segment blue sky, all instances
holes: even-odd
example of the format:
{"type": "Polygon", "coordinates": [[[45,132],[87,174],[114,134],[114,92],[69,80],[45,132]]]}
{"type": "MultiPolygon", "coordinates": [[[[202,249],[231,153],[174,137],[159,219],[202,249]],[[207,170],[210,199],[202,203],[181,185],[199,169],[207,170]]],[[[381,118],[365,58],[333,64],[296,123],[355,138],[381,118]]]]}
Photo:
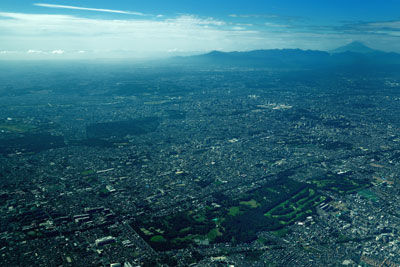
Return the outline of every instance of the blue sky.
{"type": "Polygon", "coordinates": [[[103,0],[89,1],[76,0],[62,1],[0,0],[0,58],[101,58],[130,57],[134,58],[159,57],[180,54],[202,53],[213,50],[220,50],[224,51],[281,48],[295,48],[329,50],[352,41],[359,40],[377,49],[400,52],[400,0],[386,0],[318,0],[248,0],[244,1],[224,0],[185,0],[107,1],[103,0]]]}

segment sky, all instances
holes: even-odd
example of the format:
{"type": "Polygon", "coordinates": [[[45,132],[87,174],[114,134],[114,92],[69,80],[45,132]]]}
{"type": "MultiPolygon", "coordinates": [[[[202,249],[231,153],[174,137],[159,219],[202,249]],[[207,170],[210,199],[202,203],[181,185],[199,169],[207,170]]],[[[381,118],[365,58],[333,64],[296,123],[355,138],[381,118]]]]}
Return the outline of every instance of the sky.
{"type": "Polygon", "coordinates": [[[215,50],[228,51],[243,51],[259,49],[294,48],[320,50],[330,50],[353,41],[360,41],[371,47],[386,51],[400,52],[400,0],[240,0],[115,0],[111,1],[101,0],[51,0],[0,0],[0,59],[78,59],[109,58],[140,58],[198,54],[215,50]]]}

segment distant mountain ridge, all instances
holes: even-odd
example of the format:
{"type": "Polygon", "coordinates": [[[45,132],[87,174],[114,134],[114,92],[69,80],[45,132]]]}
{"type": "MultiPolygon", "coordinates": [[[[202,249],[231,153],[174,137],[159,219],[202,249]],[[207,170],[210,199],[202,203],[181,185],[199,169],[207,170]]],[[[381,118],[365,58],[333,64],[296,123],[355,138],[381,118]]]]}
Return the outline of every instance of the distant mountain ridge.
{"type": "Polygon", "coordinates": [[[312,50],[290,49],[272,49],[270,50],[257,50],[241,52],[236,51],[230,52],[213,51],[206,54],[189,57],[193,60],[206,63],[207,62],[225,65],[251,66],[258,67],[266,66],[267,65],[271,67],[309,67],[319,63],[321,60],[329,58],[329,54],[328,52],[312,50]]]}
{"type": "Polygon", "coordinates": [[[283,49],[257,50],[240,52],[236,51],[230,52],[213,51],[205,54],[185,57],[175,57],[172,61],[177,64],[215,66],[234,67],[276,68],[279,69],[297,69],[334,68],[347,67],[351,68],[355,67],[362,68],[376,68],[392,66],[400,66],[400,54],[384,52],[370,48],[359,42],[353,42],[349,44],[338,48],[330,52],[317,50],[283,49]]]}

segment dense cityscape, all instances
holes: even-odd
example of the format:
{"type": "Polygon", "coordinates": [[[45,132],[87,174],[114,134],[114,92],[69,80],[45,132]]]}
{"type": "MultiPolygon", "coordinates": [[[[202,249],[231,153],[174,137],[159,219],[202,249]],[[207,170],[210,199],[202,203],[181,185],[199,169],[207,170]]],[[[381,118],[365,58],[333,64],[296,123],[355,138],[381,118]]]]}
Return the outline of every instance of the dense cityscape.
{"type": "Polygon", "coordinates": [[[0,176],[1,180],[0,261],[2,266],[314,266],[400,266],[400,183],[400,118],[397,113],[400,103],[400,76],[395,73],[360,74],[355,72],[324,72],[236,67],[165,67],[152,64],[84,64],[73,66],[54,63],[37,69],[33,66],[2,66],[0,93],[0,176]]]}

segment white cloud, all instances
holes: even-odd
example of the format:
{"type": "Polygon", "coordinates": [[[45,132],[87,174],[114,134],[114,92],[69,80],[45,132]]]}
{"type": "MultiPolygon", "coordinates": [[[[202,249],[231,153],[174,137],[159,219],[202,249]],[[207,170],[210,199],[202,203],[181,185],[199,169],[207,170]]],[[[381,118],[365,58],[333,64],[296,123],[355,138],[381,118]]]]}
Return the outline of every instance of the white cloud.
{"type": "Polygon", "coordinates": [[[245,29],[244,27],[236,26],[231,29],[235,30],[240,31],[242,30],[246,30],[245,29]]]}
{"type": "Polygon", "coordinates": [[[77,10],[92,11],[100,12],[115,13],[133,15],[144,16],[144,14],[139,12],[125,11],[117,10],[105,9],[91,8],[75,6],[63,5],[52,4],[38,3],[33,4],[36,6],[51,8],[71,9],[77,10]]]}
{"type": "Polygon", "coordinates": [[[27,52],[29,54],[43,54],[46,53],[40,50],[29,49],[27,52]]]}
{"type": "Polygon", "coordinates": [[[275,18],[273,19],[280,18],[285,18],[278,15],[272,14],[230,14],[229,17],[238,18],[270,18],[268,19],[275,18]]]}
{"type": "Polygon", "coordinates": [[[59,50],[54,50],[50,53],[55,54],[61,55],[59,54],[63,54],[66,52],[64,50],[58,49],[59,50]]]}
{"type": "Polygon", "coordinates": [[[244,31],[240,34],[232,29],[223,21],[210,18],[202,18],[190,15],[183,15],[175,18],[157,19],[135,19],[123,20],[93,19],[67,15],[11,13],[0,12],[0,43],[4,50],[9,49],[40,51],[51,51],[64,50],[66,55],[79,54],[77,51],[85,51],[87,56],[96,53],[107,54],[111,57],[118,53],[130,51],[138,56],[144,56],[163,51],[164,52],[175,48],[181,51],[202,51],[213,50],[218,47],[222,47],[226,50],[238,50],[243,43],[250,44],[256,32],[244,31]],[[75,54],[68,51],[76,51],[75,54]]]}
{"type": "Polygon", "coordinates": [[[288,25],[273,23],[267,22],[263,24],[268,27],[279,28],[287,28],[291,26],[288,25]]]}
{"type": "Polygon", "coordinates": [[[194,25],[207,25],[222,26],[227,24],[224,21],[218,20],[211,18],[202,19],[192,15],[182,15],[177,18],[171,19],[166,20],[166,22],[177,24],[194,25]]]}
{"type": "Polygon", "coordinates": [[[366,27],[374,28],[389,29],[396,30],[400,30],[400,21],[388,21],[386,22],[374,22],[365,24],[366,27]]]}
{"type": "Polygon", "coordinates": [[[0,50],[0,54],[14,54],[19,53],[17,51],[3,50],[1,52],[0,50]]]}
{"type": "Polygon", "coordinates": [[[235,23],[235,25],[240,26],[250,26],[248,27],[254,26],[254,24],[248,23],[235,23]]]}

